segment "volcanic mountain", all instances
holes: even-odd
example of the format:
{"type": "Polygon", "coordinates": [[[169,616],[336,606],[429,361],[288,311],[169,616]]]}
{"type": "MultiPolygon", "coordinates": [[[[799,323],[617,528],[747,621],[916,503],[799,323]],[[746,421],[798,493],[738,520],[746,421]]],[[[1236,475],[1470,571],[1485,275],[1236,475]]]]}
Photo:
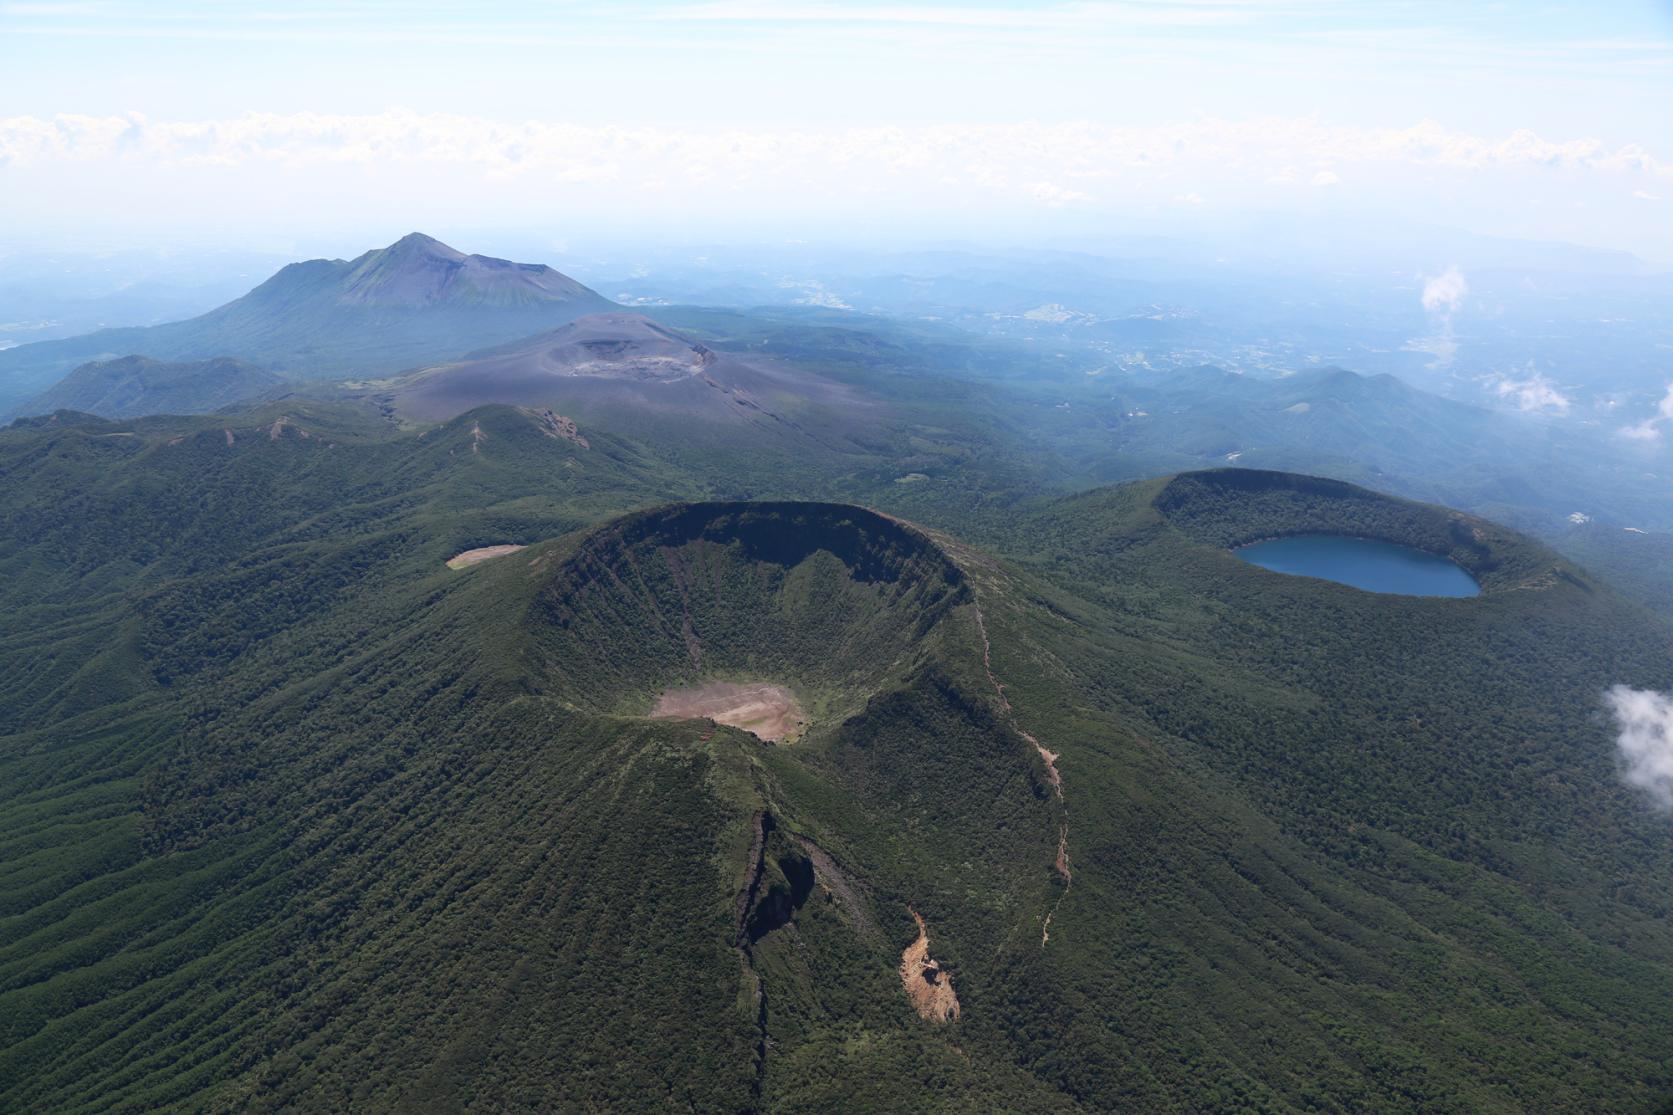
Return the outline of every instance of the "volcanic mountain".
{"type": "Polygon", "coordinates": [[[355,374],[383,374],[450,357],[555,326],[612,305],[606,298],[549,267],[462,253],[430,237],[415,232],[385,248],[367,252],[352,260],[313,260],[289,265],[242,297],[195,319],[151,327],[107,329],[83,336],[21,346],[0,353],[0,407],[11,408],[81,363],[137,353],[159,360],[178,361],[230,356],[248,360],[295,381],[355,374]]]}
{"type": "Polygon", "coordinates": [[[790,365],[716,351],[634,312],[589,314],[556,329],[454,362],[436,365],[373,387],[380,398],[402,418],[424,422],[443,421],[482,405],[496,403],[558,410],[585,419],[607,419],[617,428],[633,429],[668,417],[791,430],[799,413],[824,404],[838,404],[847,413],[864,404],[849,388],[790,365]]]}
{"type": "Polygon", "coordinates": [[[286,386],[284,378],[246,361],[228,357],[182,362],[163,362],[140,356],[128,356],[112,360],[90,362],[80,366],[52,387],[18,409],[27,414],[47,414],[64,408],[111,418],[135,417],[148,414],[190,414],[203,413],[277,392],[286,386]]]}

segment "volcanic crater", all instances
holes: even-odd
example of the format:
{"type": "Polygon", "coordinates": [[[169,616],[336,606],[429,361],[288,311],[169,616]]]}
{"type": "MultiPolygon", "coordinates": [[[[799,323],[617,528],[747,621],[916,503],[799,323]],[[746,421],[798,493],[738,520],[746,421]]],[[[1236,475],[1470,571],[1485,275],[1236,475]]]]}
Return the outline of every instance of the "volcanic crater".
{"type": "Polygon", "coordinates": [[[751,732],[766,741],[789,742],[855,714],[890,678],[906,675],[926,652],[926,637],[951,610],[971,598],[964,575],[927,535],[900,522],[861,508],[837,504],[728,502],[673,505],[625,517],[587,536],[552,573],[535,600],[532,620],[546,673],[567,701],[604,715],[705,719],[751,732]]]}

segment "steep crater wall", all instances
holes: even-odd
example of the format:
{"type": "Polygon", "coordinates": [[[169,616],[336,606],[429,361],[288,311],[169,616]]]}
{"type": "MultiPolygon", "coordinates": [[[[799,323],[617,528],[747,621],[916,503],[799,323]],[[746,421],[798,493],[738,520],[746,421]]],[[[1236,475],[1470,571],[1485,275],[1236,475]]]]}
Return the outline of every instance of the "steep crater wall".
{"type": "Polygon", "coordinates": [[[728,502],[668,506],[625,517],[588,536],[537,592],[528,621],[553,691],[575,705],[598,713],[648,714],[659,691],[714,679],[764,681],[792,687],[814,716],[855,710],[890,677],[912,668],[947,612],[971,598],[963,573],[928,537],[902,523],[863,509],[837,504],[728,502]]]}

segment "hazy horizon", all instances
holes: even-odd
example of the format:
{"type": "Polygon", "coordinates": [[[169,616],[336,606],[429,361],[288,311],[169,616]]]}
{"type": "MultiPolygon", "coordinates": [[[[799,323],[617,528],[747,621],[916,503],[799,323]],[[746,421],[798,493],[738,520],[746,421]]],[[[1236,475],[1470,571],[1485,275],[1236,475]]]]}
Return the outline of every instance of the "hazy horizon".
{"type": "Polygon", "coordinates": [[[130,4],[80,1],[0,4],[0,196],[9,211],[31,214],[0,237],[0,250],[218,244],[281,254],[360,251],[416,228],[450,240],[506,229],[546,229],[553,245],[606,240],[1047,243],[1060,247],[1111,236],[1259,236],[1269,214],[1296,227],[1375,231],[1415,227],[1627,251],[1658,265],[1673,263],[1673,142],[1663,108],[1673,96],[1673,4],[1646,1],[1590,10],[1406,3],[1347,5],[1289,0],[1008,4],[683,3],[460,6],[130,4]]]}

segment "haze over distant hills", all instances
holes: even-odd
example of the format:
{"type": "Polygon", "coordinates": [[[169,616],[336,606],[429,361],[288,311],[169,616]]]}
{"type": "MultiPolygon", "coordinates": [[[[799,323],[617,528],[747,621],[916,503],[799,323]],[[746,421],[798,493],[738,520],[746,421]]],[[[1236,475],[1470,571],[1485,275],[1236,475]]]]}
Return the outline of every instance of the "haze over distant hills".
{"type": "Polygon", "coordinates": [[[68,376],[18,408],[23,413],[44,414],[59,410],[81,411],[110,419],[163,413],[188,414],[206,412],[235,403],[248,401],[282,390],[288,383],[283,377],[243,360],[230,357],[180,362],[162,362],[142,356],[127,356],[111,360],[90,362],[76,368],[68,376]]]}
{"type": "Polygon", "coordinates": [[[82,363],[135,354],[166,361],[192,361],[228,356],[250,361],[290,380],[315,380],[355,374],[386,374],[554,327],[584,314],[613,306],[606,298],[549,267],[465,254],[415,232],[385,248],[367,252],[352,260],[314,260],[288,265],[246,295],[197,318],[159,326],[101,330],[84,336],[19,346],[0,353],[0,409],[12,409],[82,363]]]}
{"type": "Polygon", "coordinates": [[[859,391],[770,357],[748,358],[710,348],[634,312],[587,315],[552,331],[485,351],[465,360],[423,369],[388,382],[369,385],[372,394],[404,419],[425,422],[443,421],[487,403],[555,407],[580,417],[609,420],[634,426],[660,419],[748,424],[762,430],[784,433],[809,406],[823,406],[828,424],[841,427],[877,408],[859,391]]]}
{"type": "MultiPolygon", "coordinates": [[[[638,440],[677,445],[707,438],[733,454],[722,492],[746,495],[781,468],[805,468],[811,451],[830,469],[861,469],[912,485],[919,499],[995,499],[995,488],[1062,491],[1169,471],[1227,464],[1299,470],[1347,479],[1496,516],[1566,545],[1579,543],[1567,520],[1580,512],[1609,529],[1585,539],[1585,558],[1655,586],[1664,579],[1621,528],[1668,529],[1673,507],[1655,462],[1656,442],[1629,439],[1591,414],[1511,413],[1420,390],[1404,379],[1315,365],[1238,374],[1189,360],[1201,328],[1253,309],[1227,289],[1194,310],[1153,302],[1110,318],[1112,308],[1167,287],[1184,299],[1212,290],[1151,269],[1123,278],[1084,257],[1044,252],[1022,273],[1000,258],[926,257],[917,263],[964,276],[953,288],[901,275],[896,285],[972,306],[956,323],[883,315],[821,305],[731,310],[657,306],[631,313],[553,268],[467,254],[417,233],[351,260],[314,260],[285,266],[242,298],[196,319],[151,328],[113,330],[0,352],[0,417],[70,409],[119,418],[157,412],[202,413],[290,388],[321,398],[360,400],[403,424],[441,421],[488,402],[542,409],[638,440]],[[1103,310],[1097,321],[1069,305],[1021,310],[1050,289],[1073,304],[1079,287],[1103,310]]],[[[1307,313],[1289,308],[1287,329],[1309,329],[1307,313]]],[[[795,287],[805,300],[832,300],[816,284],[795,287]]],[[[1282,345],[1260,349],[1265,362],[1287,359],[1282,345]]]]}

